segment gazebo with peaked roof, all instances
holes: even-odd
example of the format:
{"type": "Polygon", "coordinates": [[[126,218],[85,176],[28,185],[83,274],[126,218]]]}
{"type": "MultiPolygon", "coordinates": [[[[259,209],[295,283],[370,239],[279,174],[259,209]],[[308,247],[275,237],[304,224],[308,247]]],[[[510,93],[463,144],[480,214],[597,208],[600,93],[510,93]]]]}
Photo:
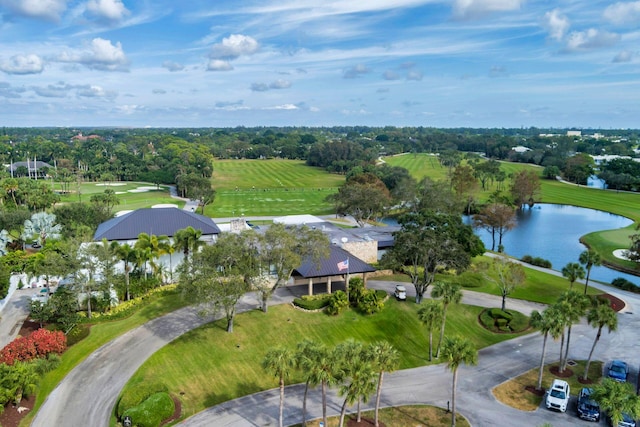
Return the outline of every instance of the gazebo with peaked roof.
{"type": "Polygon", "coordinates": [[[361,274],[366,284],[366,273],[375,272],[376,269],[352,254],[337,246],[331,246],[329,257],[321,260],[318,264],[309,259],[304,261],[301,266],[295,269],[292,276],[294,280],[294,285],[308,284],[308,294],[313,296],[313,287],[314,283],[326,283],[327,287],[327,293],[331,293],[332,280],[348,281],[350,275],[361,274]]]}
{"type": "Polygon", "coordinates": [[[92,240],[97,241],[104,239],[111,241],[136,241],[140,233],[159,236],[164,235],[171,237],[179,230],[186,228],[190,226],[202,232],[202,239],[213,242],[221,231],[211,218],[177,208],[149,208],[139,209],[109,220],[99,225],[92,240]]]}

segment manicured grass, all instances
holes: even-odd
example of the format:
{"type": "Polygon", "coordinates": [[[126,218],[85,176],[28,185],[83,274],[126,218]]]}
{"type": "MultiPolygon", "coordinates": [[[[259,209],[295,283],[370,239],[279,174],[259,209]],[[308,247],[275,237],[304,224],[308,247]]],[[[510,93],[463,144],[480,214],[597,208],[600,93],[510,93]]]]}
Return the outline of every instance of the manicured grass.
{"type": "MultiPolygon", "coordinates": [[[[105,189],[111,189],[115,191],[117,196],[121,203],[115,206],[114,211],[127,210],[131,210],[150,207],[157,204],[174,204],[181,208],[184,204],[182,200],[174,199],[170,196],[168,187],[159,185],[159,189],[142,192],[129,192],[140,187],[155,187],[155,185],[149,183],[135,182],[121,182],[115,183],[93,182],[85,182],[80,184],[79,193],[77,184],[73,183],[69,185],[69,189],[72,193],[61,195],[61,202],[65,203],[74,202],[88,202],[92,195],[103,193],[105,189]]],[[[62,191],[61,183],[54,183],[54,187],[56,191],[62,191]]]]}
{"type": "MultiPolygon", "coordinates": [[[[259,311],[253,311],[237,316],[232,334],[225,333],[224,322],[219,321],[199,328],[182,336],[159,351],[147,360],[124,389],[152,378],[162,378],[172,394],[181,396],[183,417],[189,416],[206,408],[237,397],[276,387],[278,381],[262,369],[260,364],[268,349],[280,346],[295,350],[297,344],[306,338],[332,346],[349,339],[367,342],[386,340],[401,353],[400,370],[427,364],[428,335],[424,327],[418,320],[416,313],[420,306],[409,301],[401,303],[389,298],[382,312],[369,316],[364,316],[349,310],[338,316],[328,316],[323,313],[309,313],[294,309],[289,305],[272,307],[266,315],[259,311]]],[[[481,327],[477,320],[481,307],[454,305],[449,310],[446,334],[456,333],[469,337],[478,349],[517,336],[517,334],[493,334],[481,327]]],[[[302,376],[295,372],[287,383],[302,382],[302,376]]],[[[448,391],[443,391],[443,398],[447,395],[448,391]]]]}
{"type": "MultiPolygon", "coordinates": [[[[494,396],[501,402],[507,405],[523,411],[534,411],[539,408],[543,400],[544,396],[535,394],[527,390],[527,387],[533,387],[537,386],[539,372],[539,368],[535,368],[494,388],[493,391],[494,396]]],[[[586,361],[576,361],[576,365],[566,367],[574,373],[569,377],[561,378],[569,383],[571,392],[574,397],[581,388],[590,386],[582,384],[579,380],[584,374],[586,361]]],[[[588,379],[595,383],[599,381],[602,376],[602,362],[598,361],[592,361],[590,365],[588,379]]],[[[550,368],[556,365],[546,365],[543,371],[543,376],[542,387],[546,390],[557,376],[550,372],[550,368]]]]}
{"type": "Polygon", "coordinates": [[[248,218],[254,216],[296,214],[329,214],[333,212],[332,206],[324,201],[327,196],[336,192],[338,187],[344,182],[344,176],[329,173],[319,168],[306,166],[304,161],[283,159],[251,160],[219,160],[214,163],[213,186],[216,190],[216,201],[205,209],[205,214],[212,217],[228,217],[244,215],[248,218]]]}
{"type": "MultiPolygon", "coordinates": [[[[424,426],[435,427],[447,427],[451,425],[451,413],[442,408],[424,405],[410,405],[386,408],[379,409],[379,421],[388,427],[424,426]]],[[[466,427],[470,425],[468,421],[458,412],[456,414],[456,426],[462,427],[466,427]]],[[[328,427],[337,427],[339,424],[339,417],[333,417],[328,419],[328,427]]],[[[362,411],[362,418],[374,420],[374,411],[362,411]]],[[[319,427],[321,419],[306,422],[308,427],[319,427]]],[[[356,420],[356,415],[352,414],[347,416],[346,420],[356,420]]],[[[299,424],[294,427],[300,427],[299,424]]]]}
{"type": "Polygon", "coordinates": [[[130,330],[158,317],[185,306],[185,301],[174,294],[152,297],[152,301],[130,317],[117,321],[97,324],[91,327],[91,331],[88,337],[70,348],[62,355],[60,366],[56,369],[46,374],[41,381],[36,396],[35,407],[21,423],[21,427],[29,425],[33,417],[46,398],[63,378],[76,366],[93,352],[106,343],[130,330]]]}
{"type": "Polygon", "coordinates": [[[418,153],[414,154],[405,154],[382,158],[389,166],[399,166],[407,169],[414,178],[419,181],[426,176],[430,177],[434,180],[441,180],[446,178],[448,170],[440,165],[437,156],[424,153],[418,153]]]}

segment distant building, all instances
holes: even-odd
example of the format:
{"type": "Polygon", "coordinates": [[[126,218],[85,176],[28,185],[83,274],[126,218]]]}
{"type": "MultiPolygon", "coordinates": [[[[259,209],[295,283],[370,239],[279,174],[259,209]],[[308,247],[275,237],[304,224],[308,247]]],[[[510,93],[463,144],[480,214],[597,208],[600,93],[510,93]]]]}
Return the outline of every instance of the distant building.
{"type": "Polygon", "coordinates": [[[531,149],[527,147],[523,146],[514,146],[516,147],[512,147],[511,150],[518,153],[523,153],[529,151],[531,151],[531,149]]]}
{"type": "Polygon", "coordinates": [[[571,131],[567,131],[566,136],[573,137],[581,137],[581,131],[577,130],[569,130],[571,131]]]}

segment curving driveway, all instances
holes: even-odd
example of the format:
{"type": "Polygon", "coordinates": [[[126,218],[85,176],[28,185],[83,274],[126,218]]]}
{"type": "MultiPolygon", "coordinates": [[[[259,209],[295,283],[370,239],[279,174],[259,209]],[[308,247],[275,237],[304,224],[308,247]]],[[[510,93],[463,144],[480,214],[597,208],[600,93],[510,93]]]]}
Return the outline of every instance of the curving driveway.
{"type": "MultiPolygon", "coordinates": [[[[100,348],[69,373],[49,396],[32,422],[32,427],[67,426],[107,426],[118,395],[128,380],[149,356],[172,340],[211,319],[199,318],[193,308],[185,308],[156,319],[121,336],[100,348]]],[[[546,422],[558,423],[562,419],[562,425],[586,425],[572,414],[557,414],[542,409],[529,414],[514,410],[495,401],[490,392],[491,387],[538,365],[541,347],[540,334],[533,334],[480,350],[479,366],[461,368],[458,387],[458,410],[466,416],[474,426],[497,425],[512,417],[522,426],[538,426],[546,422]]],[[[383,405],[389,406],[416,403],[429,403],[445,407],[449,399],[451,375],[443,365],[434,365],[388,374],[383,391],[383,405]]],[[[278,397],[277,389],[241,398],[213,407],[184,421],[181,426],[250,426],[277,425],[278,397]]],[[[628,305],[620,316],[619,332],[609,335],[604,333],[594,357],[603,360],[619,357],[637,363],[634,345],[640,336],[640,319],[633,312],[633,307],[640,307],[640,296],[607,288],[609,292],[626,301],[628,305]]],[[[572,337],[572,356],[581,359],[588,353],[596,331],[586,325],[574,326],[572,337]]],[[[287,389],[286,424],[299,423],[301,386],[292,386],[287,389]]],[[[496,297],[464,291],[463,303],[496,306],[496,297]]],[[[248,293],[239,303],[239,311],[251,310],[259,306],[256,296],[248,293]]],[[[507,306],[525,312],[544,307],[522,301],[508,300],[507,306]]],[[[320,417],[319,393],[315,390],[310,397],[310,417],[320,417]]],[[[294,297],[288,288],[278,290],[271,303],[276,304],[288,302],[294,297]]],[[[550,362],[558,351],[559,344],[551,342],[548,346],[547,358],[550,362]]],[[[329,407],[331,413],[338,414],[340,407],[339,399],[332,395],[329,407]]],[[[369,286],[391,290],[394,283],[370,281],[369,286]]],[[[636,366],[632,366],[632,375],[637,374],[636,366]]]]}

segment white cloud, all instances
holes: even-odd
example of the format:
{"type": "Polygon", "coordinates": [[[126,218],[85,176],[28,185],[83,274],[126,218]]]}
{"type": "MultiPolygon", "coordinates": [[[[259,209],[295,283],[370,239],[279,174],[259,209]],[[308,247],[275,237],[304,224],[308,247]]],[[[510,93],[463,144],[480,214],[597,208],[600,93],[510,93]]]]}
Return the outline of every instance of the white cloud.
{"type": "Polygon", "coordinates": [[[453,10],[456,17],[464,19],[475,18],[491,12],[503,12],[516,10],[520,9],[525,0],[454,0],[453,10]]]}
{"type": "Polygon", "coordinates": [[[282,104],[284,105],[279,105],[270,107],[266,107],[263,109],[268,110],[297,110],[300,108],[299,107],[293,104],[282,104]]]}
{"type": "Polygon", "coordinates": [[[207,70],[210,71],[228,71],[233,70],[233,66],[227,61],[218,59],[214,59],[210,60],[207,66],[207,70]]]}
{"type": "Polygon", "coordinates": [[[98,17],[100,19],[111,22],[116,22],[121,20],[130,13],[121,0],[89,0],[86,5],[87,11],[91,14],[98,17]]]}
{"type": "Polygon", "coordinates": [[[545,13],[543,26],[547,29],[551,38],[559,41],[563,39],[568,30],[570,26],[569,20],[563,15],[561,13],[558,9],[554,9],[553,11],[545,13]]]}
{"type": "Polygon", "coordinates": [[[100,86],[96,85],[83,85],[77,87],[77,95],[81,97],[100,98],[105,98],[112,99],[116,97],[117,93],[114,91],[110,91],[106,90],[100,86]]]}
{"type": "Polygon", "coordinates": [[[633,2],[619,2],[611,5],[606,8],[603,15],[605,19],[616,25],[638,25],[640,22],[640,1],[633,2]]]}
{"type": "Polygon", "coordinates": [[[180,71],[184,69],[184,65],[181,64],[176,62],[167,60],[162,63],[162,67],[166,68],[168,71],[173,72],[180,71]]]}
{"type": "Polygon", "coordinates": [[[38,56],[34,54],[28,55],[16,55],[7,60],[0,61],[0,70],[8,74],[18,74],[22,75],[29,74],[37,74],[42,72],[44,67],[42,59],[38,56]]]}
{"type": "Polygon", "coordinates": [[[419,81],[422,80],[423,76],[423,73],[420,71],[416,70],[412,70],[407,73],[407,80],[419,81]]]}
{"type": "Polygon", "coordinates": [[[62,12],[66,10],[68,0],[0,0],[0,6],[5,7],[14,14],[30,18],[42,19],[54,21],[58,21],[62,12]]]}
{"type": "Polygon", "coordinates": [[[613,58],[612,62],[617,63],[623,63],[635,61],[633,60],[638,57],[638,53],[633,52],[625,50],[619,53],[613,58]]]}
{"type": "Polygon", "coordinates": [[[167,92],[167,91],[163,89],[153,89],[152,92],[154,94],[160,94],[160,95],[168,93],[167,92]]]}
{"type": "Polygon", "coordinates": [[[255,92],[264,92],[269,90],[269,86],[267,84],[263,83],[252,83],[251,86],[251,90],[255,92]]]}
{"type": "Polygon", "coordinates": [[[113,45],[111,41],[100,38],[94,38],[90,45],[88,51],[82,52],[64,52],[56,58],[61,62],[82,64],[91,69],[107,71],[128,71],[129,61],[124,52],[120,42],[113,45]]]}
{"type": "Polygon", "coordinates": [[[269,84],[269,88],[272,89],[285,89],[290,88],[292,85],[291,81],[279,79],[269,84]]]}
{"type": "Polygon", "coordinates": [[[383,78],[386,80],[398,80],[400,77],[396,72],[392,71],[385,71],[383,74],[383,78]]]}
{"type": "Polygon", "coordinates": [[[43,97],[52,98],[63,98],[67,97],[74,88],[72,85],[67,84],[63,82],[60,82],[52,86],[51,84],[44,87],[35,86],[31,88],[36,94],[43,97]]]}
{"type": "Polygon", "coordinates": [[[363,64],[358,64],[346,70],[345,70],[343,74],[343,77],[349,79],[357,78],[358,77],[367,74],[371,71],[368,67],[363,64]]]}
{"type": "Polygon", "coordinates": [[[591,28],[586,31],[576,32],[570,33],[567,39],[566,46],[566,50],[570,52],[591,50],[614,45],[620,38],[618,34],[607,32],[607,31],[591,28]]]}
{"type": "Polygon", "coordinates": [[[259,46],[258,42],[253,38],[249,36],[238,34],[233,34],[226,38],[223,38],[222,42],[213,45],[209,57],[212,59],[225,59],[229,60],[237,58],[244,55],[252,55],[258,50],[259,46]]]}

